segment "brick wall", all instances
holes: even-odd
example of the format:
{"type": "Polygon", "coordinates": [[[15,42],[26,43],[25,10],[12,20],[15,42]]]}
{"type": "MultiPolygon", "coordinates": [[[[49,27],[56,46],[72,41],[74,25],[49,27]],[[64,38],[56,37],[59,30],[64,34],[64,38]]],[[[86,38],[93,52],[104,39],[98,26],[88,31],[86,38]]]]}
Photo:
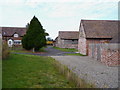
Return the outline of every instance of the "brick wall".
{"type": "Polygon", "coordinates": [[[105,43],[110,41],[110,39],[88,39],[80,37],[78,43],[78,49],[79,53],[80,53],[84,55],[88,55],[88,51],[89,52],[88,50],[90,42],[91,43],[97,43],[95,44],[100,43],[105,43]]]}
{"type": "Polygon", "coordinates": [[[105,64],[106,65],[111,66],[115,66],[118,65],[116,66],[120,65],[120,57],[119,59],[120,53],[120,46],[119,48],[120,45],[118,44],[114,44],[110,43],[108,44],[89,44],[89,48],[88,51],[89,49],[88,55],[96,60],[97,60],[105,64]]]}

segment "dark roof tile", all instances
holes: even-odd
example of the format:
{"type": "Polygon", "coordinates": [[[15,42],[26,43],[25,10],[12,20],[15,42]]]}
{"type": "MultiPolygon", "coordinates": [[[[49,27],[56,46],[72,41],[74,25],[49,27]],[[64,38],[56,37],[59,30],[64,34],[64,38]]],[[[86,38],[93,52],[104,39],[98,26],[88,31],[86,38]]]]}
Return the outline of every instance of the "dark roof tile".
{"type": "Polygon", "coordinates": [[[77,31],[59,31],[59,37],[62,39],[78,39],[79,35],[79,32],[77,31]]]}
{"type": "Polygon", "coordinates": [[[83,24],[86,36],[86,38],[113,38],[118,32],[118,20],[81,20],[82,25],[83,24]]]}
{"type": "Polygon", "coordinates": [[[15,33],[19,34],[20,36],[24,36],[22,35],[26,34],[26,28],[21,27],[0,27],[1,28],[2,28],[2,35],[5,36],[11,36],[15,33]]]}

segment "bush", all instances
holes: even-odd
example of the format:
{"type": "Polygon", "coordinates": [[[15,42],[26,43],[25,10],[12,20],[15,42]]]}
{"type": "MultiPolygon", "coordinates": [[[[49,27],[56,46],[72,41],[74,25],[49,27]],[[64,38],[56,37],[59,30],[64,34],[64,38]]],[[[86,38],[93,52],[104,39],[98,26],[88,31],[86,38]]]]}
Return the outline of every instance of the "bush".
{"type": "Polygon", "coordinates": [[[2,47],[2,60],[6,59],[7,58],[8,58],[10,53],[9,48],[7,44],[8,43],[3,42],[2,47]]]}

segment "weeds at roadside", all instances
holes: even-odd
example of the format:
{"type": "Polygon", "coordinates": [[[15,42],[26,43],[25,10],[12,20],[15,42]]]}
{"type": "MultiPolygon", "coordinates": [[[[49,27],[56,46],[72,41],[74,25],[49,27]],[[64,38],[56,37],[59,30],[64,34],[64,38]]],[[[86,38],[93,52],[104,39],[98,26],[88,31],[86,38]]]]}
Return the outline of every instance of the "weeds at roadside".
{"type": "Polygon", "coordinates": [[[76,87],[79,88],[93,88],[96,87],[92,84],[87,83],[87,82],[79,77],[69,69],[68,68],[68,67],[64,65],[59,63],[60,62],[55,61],[54,65],[57,69],[58,67],[59,72],[64,75],[67,79],[74,83],[75,83],[76,87]]]}

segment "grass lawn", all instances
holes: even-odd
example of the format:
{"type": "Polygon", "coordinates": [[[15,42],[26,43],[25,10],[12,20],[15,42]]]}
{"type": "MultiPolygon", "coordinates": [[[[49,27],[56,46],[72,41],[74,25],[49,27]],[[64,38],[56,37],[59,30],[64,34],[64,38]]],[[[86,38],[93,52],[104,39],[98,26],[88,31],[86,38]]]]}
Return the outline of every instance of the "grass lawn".
{"type": "Polygon", "coordinates": [[[69,49],[65,48],[53,47],[54,48],[61,51],[68,52],[76,52],[78,50],[74,49],[69,49]]]}
{"type": "Polygon", "coordinates": [[[31,55],[23,55],[11,54],[9,58],[7,60],[3,60],[2,65],[2,73],[3,77],[2,78],[2,82],[3,88],[68,88],[75,87],[75,85],[71,82],[69,81],[61,74],[59,72],[54,66],[54,59],[53,59],[50,57],[35,56],[31,55]]]}
{"type": "Polygon", "coordinates": [[[87,55],[83,55],[79,53],[67,53],[64,55],[68,55],[77,56],[85,56],[87,55]]]}
{"type": "MultiPolygon", "coordinates": [[[[11,52],[12,52],[25,53],[33,53],[33,51],[31,50],[26,50],[21,47],[17,47],[11,50],[11,52]]],[[[34,52],[37,53],[42,53],[46,52],[45,49],[47,47],[43,47],[41,48],[40,48],[38,52],[34,52]]]]}

